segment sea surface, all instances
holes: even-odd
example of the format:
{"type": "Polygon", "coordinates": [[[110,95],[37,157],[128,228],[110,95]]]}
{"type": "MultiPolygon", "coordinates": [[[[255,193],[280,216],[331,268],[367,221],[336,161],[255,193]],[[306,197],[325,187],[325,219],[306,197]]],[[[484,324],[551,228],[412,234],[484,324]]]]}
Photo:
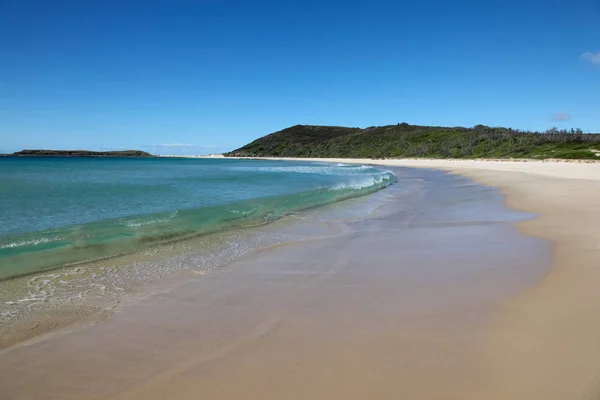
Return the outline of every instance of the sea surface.
{"type": "Polygon", "coordinates": [[[76,265],[133,253],[156,246],[222,231],[262,225],[292,213],[375,192],[393,183],[396,179],[393,173],[368,166],[281,161],[212,159],[185,159],[163,158],[142,159],[120,158],[5,157],[0,159],[0,280],[70,265],[76,265]]]}

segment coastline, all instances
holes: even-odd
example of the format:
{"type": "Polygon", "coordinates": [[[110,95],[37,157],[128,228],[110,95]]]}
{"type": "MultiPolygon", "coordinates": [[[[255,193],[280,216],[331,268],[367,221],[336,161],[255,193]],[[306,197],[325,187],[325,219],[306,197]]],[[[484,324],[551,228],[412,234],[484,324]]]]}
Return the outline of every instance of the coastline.
{"type": "MultiPolygon", "coordinates": [[[[81,320],[90,321],[110,313],[123,298],[160,284],[162,280],[181,275],[206,272],[228,263],[237,256],[282,240],[278,232],[265,233],[268,225],[282,219],[294,221],[295,213],[375,192],[395,181],[395,175],[374,168],[336,167],[317,165],[306,170],[307,163],[298,163],[301,173],[287,173],[288,169],[295,171],[294,164],[278,162],[265,162],[262,167],[255,168],[253,163],[233,161],[225,162],[180,162],[176,160],[154,160],[145,164],[144,171],[164,168],[175,183],[170,187],[168,179],[147,177],[146,182],[163,189],[173,187],[160,196],[155,191],[118,191],[114,193],[115,199],[123,193],[146,205],[138,215],[120,217],[116,214],[103,214],[102,195],[91,198],[73,196],[80,207],[71,211],[73,219],[52,221],[47,218],[45,226],[30,228],[31,232],[0,237],[0,251],[0,263],[3,267],[0,276],[0,350],[81,320]],[[29,243],[53,243],[47,248],[43,246],[28,248],[29,243]],[[209,178],[222,172],[226,178],[218,180],[209,178]],[[87,208],[95,206],[98,212],[87,215],[87,208]],[[63,228],[51,229],[54,222],[64,224],[63,228]],[[79,215],[87,216],[90,220],[77,220],[79,215]],[[211,190],[224,196],[222,202],[211,190]],[[243,178],[252,177],[246,185],[243,178]],[[183,184],[177,184],[182,174],[183,184]]],[[[128,161],[92,162],[91,172],[100,173],[107,167],[114,174],[112,165],[129,167],[140,163],[128,161]]],[[[86,162],[78,170],[85,171],[88,167],[86,162]]],[[[66,163],[69,170],[75,161],[66,163]]],[[[8,217],[5,226],[12,226],[8,217]]]]}
{"type": "MultiPolygon", "coordinates": [[[[309,159],[320,161],[438,169],[465,176],[481,184],[500,188],[509,207],[539,216],[516,224],[521,233],[553,242],[553,268],[534,279],[529,269],[512,268],[497,277],[488,272],[464,287],[450,274],[451,289],[474,290],[469,297],[450,297],[461,302],[459,308],[434,309],[414,320],[396,315],[398,305],[409,299],[391,293],[398,291],[384,273],[373,282],[378,284],[356,295],[357,283],[344,271],[344,262],[358,262],[371,251],[380,254],[380,262],[389,258],[377,237],[366,247],[357,245],[354,256],[345,256],[339,265],[332,261],[325,275],[314,269],[295,268],[293,263],[321,259],[329,254],[306,245],[283,246],[266,252],[278,262],[287,261],[292,266],[282,271],[271,261],[264,266],[264,253],[234,263],[239,267],[150,297],[139,303],[125,304],[105,323],[44,343],[20,349],[28,358],[14,354],[2,360],[0,368],[9,373],[3,380],[14,395],[42,377],[36,373],[56,364],[64,379],[44,378],[59,398],[75,386],[85,385],[87,375],[104,377],[108,370],[82,364],[75,379],[66,372],[74,372],[73,362],[112,360],[129,375],[119,377],[116,382],[131,380],[138,383],[107,398],[163,398],[167,396],[215,395],[219,398],[241,398],[250,387],[269,398],[305,398],[332,398],[343,394],[347,398],[388,398],[403,394],[408,398],[491,399],[535,399],[594,398],[598,393],[597,361],[600,357],[596,338],[600,336],[600,324],[594,320],[599,302],[596,295],[600,274],[593,269],[600,250],[594,200],[600,193],[600,164],[536,162],[517,163],[481,161],[309,159]],[[497,304],[485,296],[512,280],[519,280],[529,274],[517,291],[497,304]],[[194,312],[200,306],[208,317],[182,326],[178,313],[194,312]],[[226,300],[217,310],[226,311],[223,325],[209,329],[214,303],[226,300]],[[274,372],[277,384],[259,387],[254,384],[274,372]],[[207,342],[198,342],[194,334],[200,326],[207,342]],[[319,340],[307,339],[305,329],[317,331],[319,340]],[[154,331],[155,341],[140,340],[146,331],[154,331]],[[308,371],[321,374],[319,379],[304,381],[308,371]],[[264,287],[267,277],[276,277],[277,285],[264,287]],[[151,368],[164,361],[164,371],[158,374],[151,368]],[[111,336],[130,343],[116,345],[111,336]],[[21,365],[23,359],[34,361],[35,365],[21,365]],[[350,384],[342,385],[341,377],[350,378],[350,384]],[[383,301],[360,302],[372,298],[383,301]],[[262,318],[257,325],[252,317],[262,318]]],[[[429,286],[426,295],[442,300],[429,286]]],[[[98,380],[96,389],[109,381],[98,380]]],[[[501,263],[492,256],[488,264],[501,263]]],[[[501,246],[506,237],[495,239],[501,246]]]]}
{"type": "MultiPolygon", "coordinates": [[[[596,398],[600,392],[600,377],[598,373],[600,354],[600,324],[595,318],[600,302],[597,294],[600,275],[597,266],[600,255],[600,231],[597,224],[600,219],[597,201],[600,197],[600,169],[570,168],[539,169],[523,172],[480,169],[471,170],[462,167],[452,170],[484,184],[502,188],[508,206],[520,210],[539,214],[538,218],[517,224],[523,233],[549,240],[554,245],[552,267],[542,281],[508,302],[490,326],[489,349],[495,376],[504,378],[491,381],[490,385],[497,398],[533,398],[554,399],[577,398],[583,399],[596,398]]],[[[586,164],[562,164],[577,166],[586,164]]]]}
{"type": "MultiPolygon", "coordinates": [[[[242,257],[213,274],[191,276],[120,304],[110,317],[93,325],[6,350],[0,357],[0,385],[10,398],[111,399],[216,398],[221,399],[258,398],[266,399],[463,398],[488,375],[483,338],[486,325],[503,302],[537,281],[547,269],[549,246],[545,241],[518,233],[512,223],[532,216],[506,208],[498,191],[440,171],[394,168],[400,183],[372,195],[309,211],[288,227],[307,239],[290,243],[282,243],[242,257]]],[[[281,224],[270,226],[275,231],[281,231],[281,224]]]]}
{"type": "Polygon", "coordinates": [[[488,330],[486,351],[492,373],[488,374],[476,395],[491,399],[536,399],[597,398],[600,392],[600,323],[595,317],[600,306],[600,297],[597,293],[600,285],[600,271],[596,268],[600,257],[600,210],[597,205],[600,194],[600,164],[595,162],[561,161],[438,160],[416,159],[399,160],[317,159],[323,161],[437,169],[466,176],[482,184],[499,188],[505,196],[505,203],[513,209],[538,214],[537,218],[517,223],[517,228],[523,233],[550,241],[553,246],[552,267],[540,281],[508,301],[493,319],[488,330]]]}

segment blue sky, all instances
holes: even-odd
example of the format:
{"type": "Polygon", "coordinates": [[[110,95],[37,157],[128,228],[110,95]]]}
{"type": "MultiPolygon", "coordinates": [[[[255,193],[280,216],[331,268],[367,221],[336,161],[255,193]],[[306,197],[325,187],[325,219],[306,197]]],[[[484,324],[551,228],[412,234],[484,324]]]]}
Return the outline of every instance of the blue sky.
{"type": "Polygon", "coordinates": [[[66,1],[0,0],[0,151],[13,151],[25,148],[77,148],[100,149],[140,148],[163,154],[208,153],[235,148],[255,138],[295,124],[324,124],[362,127],[403,122],[432,125],[467,126],[482,124],[535,130],[557,127],[579,127],[585,131],[600,132],[600,0],[414,1],[184,1],[66,1]]]}

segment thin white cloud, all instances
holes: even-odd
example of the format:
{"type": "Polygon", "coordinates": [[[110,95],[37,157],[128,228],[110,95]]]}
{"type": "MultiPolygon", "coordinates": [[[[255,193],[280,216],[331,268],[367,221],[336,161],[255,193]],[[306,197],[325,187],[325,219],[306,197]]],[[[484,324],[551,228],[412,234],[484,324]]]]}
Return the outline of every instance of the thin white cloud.
{"type": "Polygon", "coordinates": [[[555,121],[567,121],[571,120],[571,115],[567,113],[563,112],[556,112],[556,113],[552,115],[552,120],[555,121]]]}
{"type": "Polygon", "coordinates": [[[594,53],[592,52],[586,52],[581,55],[581,59],[587,61],[591,62],[591,63],[596,65],[600,65],[600,51],[598,51],[594,53]]]}

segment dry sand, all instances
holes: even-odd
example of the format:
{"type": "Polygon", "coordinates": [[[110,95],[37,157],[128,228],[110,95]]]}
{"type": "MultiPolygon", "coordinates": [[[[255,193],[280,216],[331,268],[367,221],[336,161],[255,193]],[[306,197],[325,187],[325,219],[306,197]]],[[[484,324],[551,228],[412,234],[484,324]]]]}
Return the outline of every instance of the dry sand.
{"type": "MultiPolygon", "coordinates": [[[[598,258],[600,254],[600,164],[416,160],[330,160],[401,166],[437,168],[463,174],[485,184],[502,188],[510,207],[540,214],[538,218],[518,224],[523,233],[548,239],[554,244],[554,267],[543,277],[508,300],[498,303],[505,294],[501,287],[515,287],[512,281],[527,273],[506,253],[464,262],[513,263],[515,268],[492,268],[481,275],[460,267],[447,276],[435,269],[439,254],[419,247],[419,234],[407,236],[417,242],[406,248],[392,242],[395,236],[386,233],[370,241],[368,235],[353,243],[322,241],[318,244],[283,247],[224,272],[120,308],[107,322],[0,355],[0,399],[74,398],[151,399],[227,399],[250,398],[277,399],[598,399],[600,395],[600,307],[598,258]],[[412,257],[424,267],[415,275],[408,274],[382,256],[392,246],[397,257],[412,257]],[[296,264],[293,260],[323,260],[335,246],[350,252],[325,260],[328,267],[324,272],[319,264],[296,264]],[[362,268],[377,253],[382,261],[375,274],[362,268]],[[435,290],[423,294],[422,281],[435,290]]],[[[438,240],[452,251],[452,241],[469,233],[475,247],[480,234],[466,228],[438,240]]],[[[518,242],[511,242],[516,254],[523,254],[518,242]]],[[[427,241],[438,231],[430,231],[427,241]]]]}

